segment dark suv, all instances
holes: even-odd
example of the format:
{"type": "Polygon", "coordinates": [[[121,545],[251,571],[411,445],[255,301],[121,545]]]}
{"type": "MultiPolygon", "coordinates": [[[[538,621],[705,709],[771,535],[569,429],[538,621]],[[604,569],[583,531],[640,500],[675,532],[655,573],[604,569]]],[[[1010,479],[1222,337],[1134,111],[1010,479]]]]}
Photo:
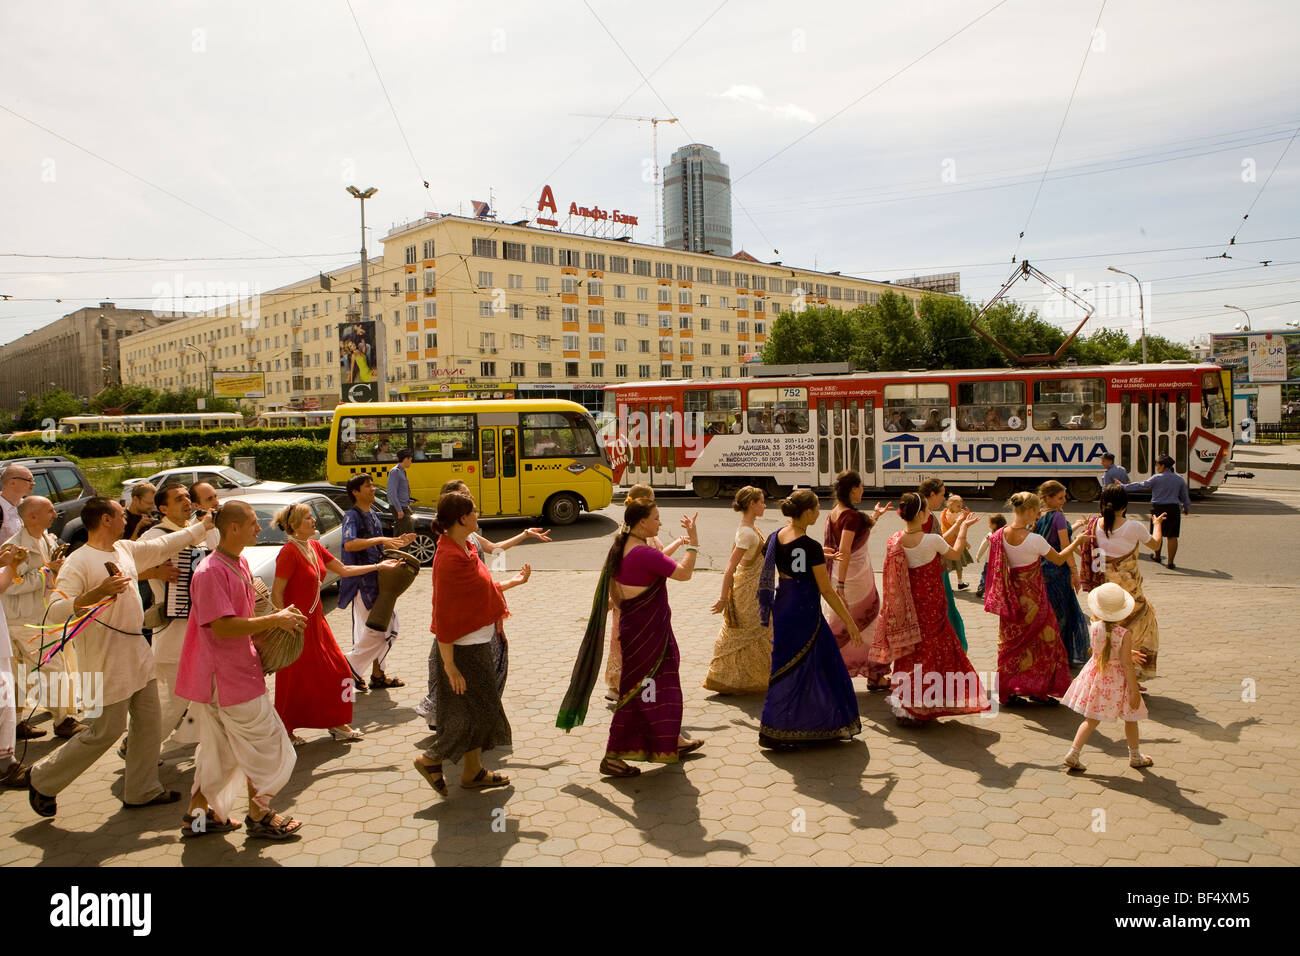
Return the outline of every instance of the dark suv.
{"type": "Polygon", "coordinates": [[[0,460],[0,471],[12,464],[24,465],[33,473],[34,485],[30,493],[48,498],[55,506],[57,516],[50,529],[61,541],[78,545],[85,542],[86,537],[80,517],[85,500],[96,495],[92,485],[74,462],[62,456],[42,456],[0,460]]]}

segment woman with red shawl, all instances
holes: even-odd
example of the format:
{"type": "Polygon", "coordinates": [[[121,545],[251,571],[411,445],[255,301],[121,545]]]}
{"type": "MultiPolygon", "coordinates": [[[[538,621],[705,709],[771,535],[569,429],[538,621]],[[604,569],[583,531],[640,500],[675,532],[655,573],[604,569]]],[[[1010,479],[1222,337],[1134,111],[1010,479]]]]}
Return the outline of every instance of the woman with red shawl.
{"type": "Polygon", "coordinates": [[[893,663],[892,690],[889,701],[901,726],[916,726],[939,717],[978,713],[990,709],[986,694],[960,643],[950,621],[942,583],[944,558],[955,559],[963,552],[968,527],[980,519],[969,515],[954,526],[959,529],[952,546],[940,535],[923,532],[928,516],[923,498],[917,493],[902,494],[897,511],[908,527],[892,535],[887,545],[883,579],[882,608],[872,649],[873,660],[893,663]]]}
{"type": "Polygon", "coordinates": [[[1002,704],[1021,705],[1025,696],[1037,703],[1055,706],[1071,684],[1068,656],[1061,640],[1057,619],[1047,593],[1040,557],[1062,566],[1088,536],[1081,533],[1061,552],[1052,547],[1044,537],[1030,530],[1042,505],[1038,495],[1021,491],[1010,498],[1015,515],[1011,524],[991,534],[986,583],[985,610],[999,616],[998,675],[998,695],[1002,704]]]}
{"type": "Polygon", "coordinates": [[[461,785],[468,790],[508,785],[509,777],[489,771],[481,765],[480,752],[512,744],[511,728],[501,703],[490,642],[508,611],[500,586],[495,583],[469,540],[478,527],[478,513],[471,496],[455,491],[441,496],[434,525],[441,533],[433,565],[434,589],[434,628],[439,652],[437,732],[430,747],[415,762],[415,768],[440,795],[448,795],[442,769],[443,760],[463,761],[461,785]]]}

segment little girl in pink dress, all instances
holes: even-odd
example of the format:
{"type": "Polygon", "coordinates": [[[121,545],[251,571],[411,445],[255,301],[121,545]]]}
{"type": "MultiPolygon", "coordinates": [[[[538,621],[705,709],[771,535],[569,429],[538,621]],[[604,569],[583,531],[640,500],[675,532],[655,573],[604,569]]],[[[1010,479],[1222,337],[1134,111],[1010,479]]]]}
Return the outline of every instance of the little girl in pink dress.
{"type": "Polygon", "coordinates": [[[1133,661],[1131,642],[1127,630],[1117,624],[1133,612],[1135,600],[1118,584],[1108,583],[1089,592],[1088,603],[1093,619],[1090,629],[1092,656],[1073,681],[1061,701],[1084,717],[1063,764],[1072,773],[1086,770],[1079,759],[1082,748],[1091,734],[1103,720],[1123,720],[1129,749],[1130,767],[1141,768],[1153,766],[1153,759],[1139,751],[1139,720],[1149,716],[1140,693],[1133,661]]]}

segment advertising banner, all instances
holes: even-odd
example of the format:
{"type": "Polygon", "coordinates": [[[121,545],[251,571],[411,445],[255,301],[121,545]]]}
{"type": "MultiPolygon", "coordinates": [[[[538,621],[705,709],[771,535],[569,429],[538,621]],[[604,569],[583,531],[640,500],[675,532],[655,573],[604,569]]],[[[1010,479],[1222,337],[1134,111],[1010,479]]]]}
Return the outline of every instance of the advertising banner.
{"type": "Polygon", "coordinates": [[[1300,332],[1252,332],[1245,335],[1211,335],[1212,360],[1223,367],[1232,369],[1234,384],[1300,383],[1300,332]]]}
{"type": "Polygon", "coordinates": [[[218,371],[213,371],[213,391],[216,398],[232,399],[236,400],[262,398],[266,397],[265,375],[261,372],[251,372],[238,370],[218,371]]]}
{"type": "Polygon", "coordinates": [[[374,321],[343,323],[338,326],[341,397],[343,401],[352,402],[377,401],[378,393],[375,370],[376,364],[376,338],[374,321]]]}

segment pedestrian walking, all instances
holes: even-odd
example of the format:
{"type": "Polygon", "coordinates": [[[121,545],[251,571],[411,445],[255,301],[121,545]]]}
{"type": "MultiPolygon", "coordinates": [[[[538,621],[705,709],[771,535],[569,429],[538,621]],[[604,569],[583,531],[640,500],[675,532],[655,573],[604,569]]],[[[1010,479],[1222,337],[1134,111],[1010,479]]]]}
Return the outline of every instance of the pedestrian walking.
{"type": "MultiPolygon", "coordinates": [[[[1157,514],[1163,517],[1161,528],[1163,539],[1168,542],[1168,569],[1176,569],[1175,560],[1180,536],[1181,516],[1190,514],[1190,495],[1186,481],[1174,471],[1174,459],[1167,454],[1157,458],[1155,474],[1143,481],[1125,484],[1124,489],[1128,494],[1137,491],[1149,491],[1151,496],[1151,522],[1149,526],[1153,531],[1157,514]]],[[[1162,560],[1159,545],[1151,558],[1159,564],[1162,560]]]]}
{"type": "Polygon", "coordinates": [[[756,522],[766,511],[765,494],[760,488],[745,486],[736,492],[732,509],[741,513],[741,521],[734,538],[730,559],[723,575],[721,596],[710,611],[723,614],[723,626],[715,644],[708,672],[702,686],[721,695],[761,693],[767,689],[772,656],[772,629],[760,621],[758,590],[766,540],[756,527],[756,522]]]}
{"type": "Polygon", "coordinates": [[[1148,711],[1142,698],[1134,665],[1132,635],[1121,623],[1134,614],[1135,598],[1116,583],[1106,583],[1091,591],[1087,600],[1093,618],[1090,628],[1091,658],[1071,684],[1063,698],[1064,704],[1084,717],[1062,764],[1071,772],[1081,772],[1086,769],[1080,760],[1081,751],[1092,733],[1103,720],[1122,720],[1124,724],[1130,766],[1139,769],[1153,766],[1154,760],[1140,751],[1139,721],[1148,717],[1148,711]]]}
{"type": "Polygon", "coordinates": [[[1115,454],[1108,452],[1104,452],[1101,459],[1103,474],[1101,484],[1103,489],[1117,482],[1121,484],[1128,484],[1130,479],[1126,470],[1116,464],[1115,454]]]}
{"type": "Polygon", "coordinates": [[[819,503],[815,492],[802,488],[781,501],[782,512],[788,524],[768,541],[759,593],[764,622],[770,615],[773,625],[772,670],[759,728],[759,746],[775,749],[786,749],[810,744],[851,739],[862,731],[854,687],[835,637],[822,612],[822,598],[841,621],[855,650],[862,642],[862,633],[840,594],[832,585],[823,546],[806,533],[819,516],[819,503]]]}
{"type": "MultiPolygon", "coordinates": [[[[1071,666],[1080,666],[1088,660],[1089,646],[1087,622],[1076,596],[1081,583],[1075,556],[1072,552],[1065,563],[1057,563],[1044,556],[1041,566],[1049,600],[1056,617],[1062,640],[1071,666]]],[[[1065,552],[1071,542],[1072,529],[1062,510],[1066,499],[1066,490],[1060,482],[1050,480],[1040,485],[1038,492],[1044,511],[1034,524],[1033,530],[1059,551],[1065,552]]]]}

